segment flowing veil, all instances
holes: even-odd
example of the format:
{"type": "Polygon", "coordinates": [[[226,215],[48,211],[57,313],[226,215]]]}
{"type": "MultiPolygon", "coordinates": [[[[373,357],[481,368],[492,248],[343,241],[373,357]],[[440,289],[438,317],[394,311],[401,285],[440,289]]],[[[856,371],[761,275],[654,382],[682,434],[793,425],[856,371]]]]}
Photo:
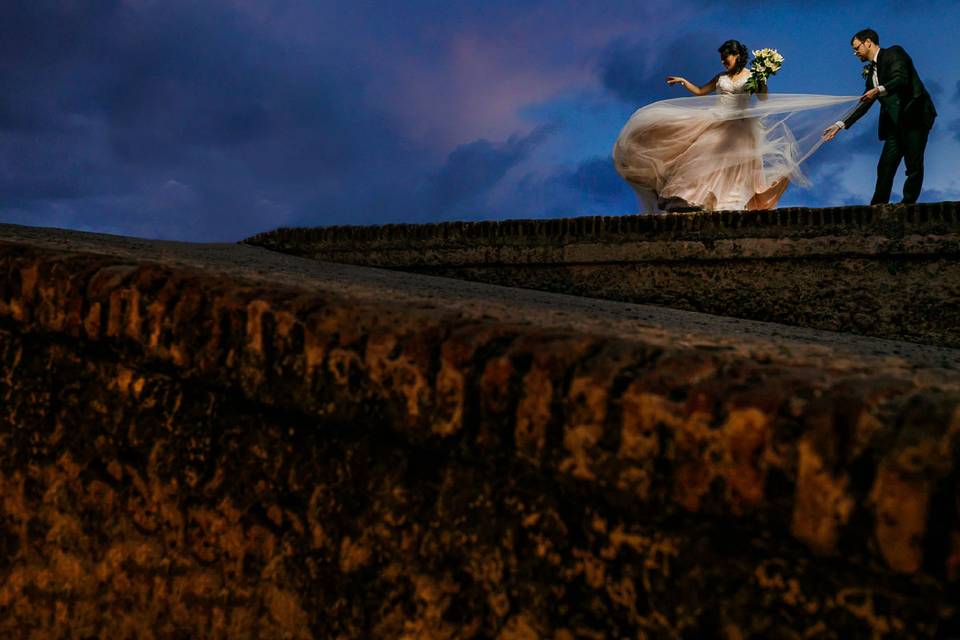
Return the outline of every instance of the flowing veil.
{"type": "MultiPolygon", "coordinates": [[[[785,190],[787,182],[806,187],[811,183],[801,166],[823,143],[822,135],[825,128],[848,115],[858,104],[859,96],[837,96],[802,94],[722,94],[659,101],[638,109],[624,126],[613,148],[613,157],[617,171],[632,185],[645,211],[657,211],[657,196],[684,186],[710,184],[713,191],[725,191],[718,196],[720,208],[745,208],[750,195],[745,192],[724,197],[731,190],[737,188],[733,181],[745,182],[743,167],[750,167],[749,178],[758,191],[779,183],[785,190]]],[[[780,194],[770,200],[775,204],[780,194]]]]}

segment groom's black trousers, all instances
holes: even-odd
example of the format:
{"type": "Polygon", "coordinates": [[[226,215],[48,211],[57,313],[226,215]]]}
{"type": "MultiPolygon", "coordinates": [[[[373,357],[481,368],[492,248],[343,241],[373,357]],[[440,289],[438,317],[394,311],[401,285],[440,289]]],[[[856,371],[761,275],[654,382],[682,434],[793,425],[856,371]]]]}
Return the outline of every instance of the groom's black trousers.
{"type": "Polygon", "coordinates": [[[924,153],[930,129],[922,128],[896,128],[894,135],[885,140],[883,148],[877,168],[877,182],[871,204],[884,204],[889,202],[895,175],[902,158],[906,167],[906,180],[904,184],[902,203],[916,203],[921,191],[924,169],[924,153]]]}

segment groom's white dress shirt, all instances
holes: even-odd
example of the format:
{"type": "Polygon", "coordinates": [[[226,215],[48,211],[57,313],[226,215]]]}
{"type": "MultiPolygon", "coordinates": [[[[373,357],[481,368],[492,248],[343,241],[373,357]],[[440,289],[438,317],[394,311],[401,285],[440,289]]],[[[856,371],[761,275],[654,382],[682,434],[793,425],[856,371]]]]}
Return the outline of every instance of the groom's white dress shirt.
{"type": "Polygon", "coordinates": [[[879,47],[871,60],[873,64],[872,76],[873,84],[878,90],[880,96],[885,96],[886,92],[885,87],[879,84],[877,62],[880,50],[882,50],[879,47]]]}

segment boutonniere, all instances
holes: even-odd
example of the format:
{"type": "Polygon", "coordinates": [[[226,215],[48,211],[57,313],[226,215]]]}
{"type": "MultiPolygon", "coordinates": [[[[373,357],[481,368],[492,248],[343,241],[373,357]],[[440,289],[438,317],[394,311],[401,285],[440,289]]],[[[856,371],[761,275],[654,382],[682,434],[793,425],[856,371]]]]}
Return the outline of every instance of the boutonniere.
{"type": "Polygon", "coordinates": [[[872,63],[867,62],[864,66],[861,74],[864,79],[869,79],[872,75],[872,63]]]}

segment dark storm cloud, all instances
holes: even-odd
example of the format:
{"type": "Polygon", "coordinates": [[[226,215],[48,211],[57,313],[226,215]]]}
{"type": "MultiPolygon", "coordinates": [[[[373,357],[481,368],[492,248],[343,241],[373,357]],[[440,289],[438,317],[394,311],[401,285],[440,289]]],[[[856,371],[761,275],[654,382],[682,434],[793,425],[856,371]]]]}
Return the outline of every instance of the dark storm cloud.
{"type": "MultiPolygon", "coordinates": [[[[401,175],[425,167],[417,148],[402,137],[386,115],[364,101],[365,77],[326,52],[290,46],[224,3],[191,3],[182,1],[127,3],[110,1],[69,3],[44,0],[5,7],[0,26],[0,82],[11,89],[0,97],[0,189],[8,219],[37,224],[90,225],[93,217],[105,228],[132,228],[151,235],[232,239],[281,222],[309,205],[320,211],[347,210],[334,187],[357,188],[359,171],[375,176],[388,170],[401,175]],[[51,208],[71,212],[50,219],[51,208]]],[[[366,183],[367,191],[387,187],[366,183]]]]}
{"type": "Polygon", "coordinates": [[[561,167],[542,175],[524,174],[511,188],[511,196],[507,201],[496,203],[489,211],[499,218],[533,217],[557,217],[591,215],[619,215],[637,211],[637,200],[632,190],[615,172],[611,158],[593,157],[569,167],[561,167]]]}
{"type": "Polygon", "coordinates": [[[926,88],[933,99],[936,100],[944,95],[944,88],[941,82],[933,78],[928,78],[923,81],[926,88]]]}
{"type": "Polygon", "coordinates": [[[599,203],[608,203],[629,201],[633,193],[627,184],[617,173],[610,158],[592,158],[580,163],[573,171],[559,174],[554,178],[554,182],[599,203]]]}
{"type": "Polygon", "coordinates": [[[711,33],[691,33],[675,39],[653,38],[642,41],[617,40],[606,47],[600,59],[598,73],[602,85],[615,96],[629,104],[639,105],[660,99],[689,96],[687,92],[678,87],[667,86],[665,80],[668,75],[682,76],[697,84],[704,84],[717,74],[719,66],[719,54],[710,55],[724,41],[722,37],[711,33]]]}
{"type": "Polygon", "coordinates": [[[448,156],[447,161],[427,186],[425,202],[433,212],[441,215],[458,210],[462,206],[476,203],[471,201],[494,186],[515,166],[524,159],[552,133],[552,128],[544,125],[525,136],[512,136],[504,143],[496,144],[484,139],[475,141],[457,148],[448,156]]]}

